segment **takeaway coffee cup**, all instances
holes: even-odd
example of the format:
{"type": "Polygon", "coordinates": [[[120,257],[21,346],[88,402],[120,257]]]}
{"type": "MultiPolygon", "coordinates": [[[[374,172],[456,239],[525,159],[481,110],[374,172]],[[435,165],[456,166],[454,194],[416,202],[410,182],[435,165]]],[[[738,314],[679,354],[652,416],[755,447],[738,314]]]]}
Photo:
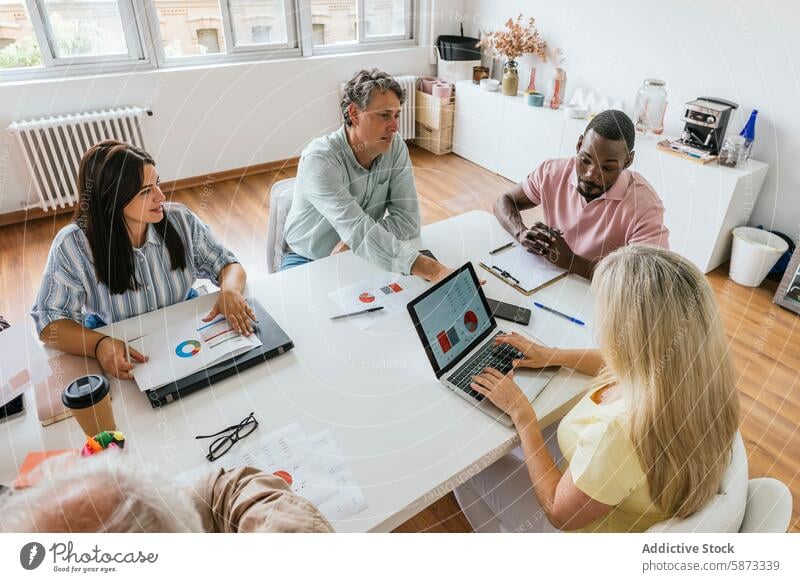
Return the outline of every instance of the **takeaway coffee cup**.
{"type": "Polygon", "coordinates": [[[87,436],[96,435],[103,431],[112,431],[116,429],[109,392],[110,388],[108,382],[104,376],[93,374],[78,378],[68,385],[62,394],[62,402],[70,410],[87,436]]]}

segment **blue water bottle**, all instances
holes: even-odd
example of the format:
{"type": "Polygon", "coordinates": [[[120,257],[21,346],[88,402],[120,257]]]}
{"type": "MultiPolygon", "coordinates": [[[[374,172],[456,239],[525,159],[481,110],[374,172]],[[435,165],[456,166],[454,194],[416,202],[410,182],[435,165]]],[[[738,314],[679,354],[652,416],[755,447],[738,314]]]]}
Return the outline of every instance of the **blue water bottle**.
{"type": "Polygon", "coordinates": [[[755,135],[755,127],[758,111],[754,109],[751,113],[749,119],[742,130],[739,135],[745,138],[744,154],[741,159],[744,160],[749,159],[755,135]]]}

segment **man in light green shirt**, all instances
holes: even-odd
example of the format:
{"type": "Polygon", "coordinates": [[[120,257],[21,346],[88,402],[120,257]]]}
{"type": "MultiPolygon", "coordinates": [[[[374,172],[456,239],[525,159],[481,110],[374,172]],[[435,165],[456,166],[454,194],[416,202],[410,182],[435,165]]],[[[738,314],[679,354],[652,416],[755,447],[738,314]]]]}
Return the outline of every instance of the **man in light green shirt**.
{"type": "Polygon", "coordinates": [[[357,255],[387,271],[418,275],[429,280],[438,281],[449,273],[449,269],[436,261],[422,255],[405,241],[420,235],[419,203],[407,147],[397,131],[401,105],[405,98],[404,90],[387,74],[374,70],[360,72],[346,85],[341,105],[344,123],[339,130],[314,140],[303,151],[299,165],[292,207],[287,217],[284,234],[288,248],[281,267],[286,269],[350,249],[357,255]]]}

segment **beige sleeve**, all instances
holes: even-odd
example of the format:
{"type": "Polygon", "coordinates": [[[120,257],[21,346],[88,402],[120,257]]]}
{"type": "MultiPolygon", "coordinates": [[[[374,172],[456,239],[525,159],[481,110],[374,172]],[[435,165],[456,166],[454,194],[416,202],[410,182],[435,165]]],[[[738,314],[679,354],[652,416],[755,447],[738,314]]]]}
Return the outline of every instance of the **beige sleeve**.
{"type": "Polygon", "coordinates": [[[273,533],[296,532],[334,532],[330,523],[311,502],[291,492],[283,479],[251,467],[244,467],[230,471],[220,470],[202,479],[194,488],[194,501],[201,515],[204,528],[207,532],[231,533],[242,532],[264,532],[273,533]]]}

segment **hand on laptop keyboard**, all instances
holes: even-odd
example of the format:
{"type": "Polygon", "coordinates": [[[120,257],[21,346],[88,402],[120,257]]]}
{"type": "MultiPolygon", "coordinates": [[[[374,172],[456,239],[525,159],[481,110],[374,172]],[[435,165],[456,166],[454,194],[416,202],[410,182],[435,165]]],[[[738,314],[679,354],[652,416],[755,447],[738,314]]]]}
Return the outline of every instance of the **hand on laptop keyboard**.
{"type": "Polygon", "coordinates": [[[496,370],[489,369],[475,377],[471,387],[482,396],[486,397],[495,406],[510,416],[516,422],[519,413],[532,413],[535,420],[535,413],[528,399],[510,375],[501,373],[496,370]]]}
{"type": "Polygon", "coordinates": [[[523,357],[521,352],[507,343],[500,343],[490,342],[485,344],[485,348],[471,358],[467,364],[461,367],[457,373],[449,378],[450,382],[480,402],[484,396],[472,389],[470,385],[476,375],[481,374],[487,368],[493,368],[505,376],[513,367],[513,360],[523,357]]]}

